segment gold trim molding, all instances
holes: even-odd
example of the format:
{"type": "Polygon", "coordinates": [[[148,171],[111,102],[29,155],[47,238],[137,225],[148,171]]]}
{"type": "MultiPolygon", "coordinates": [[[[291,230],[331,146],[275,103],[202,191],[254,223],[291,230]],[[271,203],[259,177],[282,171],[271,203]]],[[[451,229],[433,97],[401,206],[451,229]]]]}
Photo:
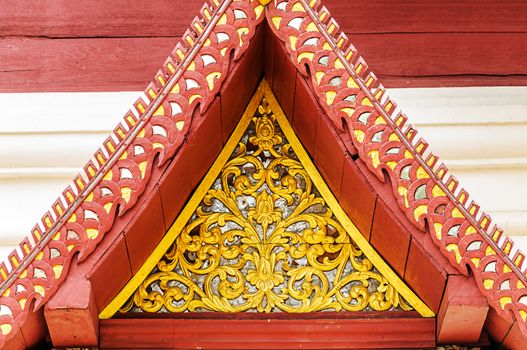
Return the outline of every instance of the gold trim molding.
{"type": "Polygon", "coordinates": [[[238,125],[215,162],[180,215],[151,255],[136,274],[98,316],[102,319],[109,319],[117,312],[160,312],[209,311],[234,312],[252,311],[263,312],[307,312],[331,310],[364,311],[415,310],[425,317],[436,316],[388,266],[353,224],[330,191],[293,131],[265,79],[255,93],[238,125]]]}

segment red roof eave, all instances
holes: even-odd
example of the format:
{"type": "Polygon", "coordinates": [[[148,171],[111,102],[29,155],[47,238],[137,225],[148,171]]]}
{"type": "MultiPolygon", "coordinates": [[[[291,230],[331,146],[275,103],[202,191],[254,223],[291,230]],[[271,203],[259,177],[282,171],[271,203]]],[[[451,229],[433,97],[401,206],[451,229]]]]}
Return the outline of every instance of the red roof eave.
{"type": "Polygon", "coordinates": [[[148,102],[139,99],[85,167],[83,173],[74,180],[75,188],[68,187],[33,231],[31,236],[20,244],[23,257],[14,251],[0,269],[2,277],[0,305],[6,310],[0,317],[0,345],[16,334],[34,307],[37,311],[48,301],[68,275],[73,258],[78,252],[78,262],[86,259],[105,243],[99,244],[110,230],[115,231],[130,219],[126,213],[136,206],[142,193],[155,193],[155,182],[163,173],[169,159],[173,158],[184,142],[193,123],[200,123],[194,115],[204,115],[214,107],[214,100],[231,73],[234,64],[247,50],[256,33],[256,27],[265,16],[274,34],[283,43],[292,63],[305,79],[336,130],[348,133],[346,148],[355,150],[369,171],[381,181],[389,181],[400,212],[421,231],[426,231],[452,265],[465,275],[471,271],[479,288],[496,314],[514,323],[524,337],[527,332],[525,317],[527,313],[527,279],[522,268],[524,256],[520,251],[510,258],[512,243],[498,228],[491,226],[491,220],[469,197],[434,154],[427,152],[428,143],[416,137],[417,133],[398,110],[394,102],[385,96],[385,90],[357,52],[319,1],[292,0],[272,2],[265,12],[257,0],[230,1],[224,0],[205,4],[201,11],[145,92],[148,102]]]}

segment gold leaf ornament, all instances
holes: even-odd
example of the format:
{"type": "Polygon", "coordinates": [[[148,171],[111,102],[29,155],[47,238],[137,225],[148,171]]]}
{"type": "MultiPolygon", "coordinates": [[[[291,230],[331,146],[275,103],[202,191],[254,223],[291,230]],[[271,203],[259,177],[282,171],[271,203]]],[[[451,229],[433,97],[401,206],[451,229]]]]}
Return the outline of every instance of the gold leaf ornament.
{"type": "Polygon", "coordinates": [[[120,313],[191,312],[213,311],[220,312],[285,312],[296,313],[322,311],[363,311],[416,310],[423,316],[430,317],[435,315],[397,276],[372,248],[341,209],[297,139],[265,81],[257,91],[240,122],[220,155],[164,238],[139,271],[112,302],[100,314],[100,318],[110,318],[118,309],[120,313]]]}
{"type": "Polygon", "coordinates": [[[211,311],[234,312],[250,311],[265,312],[281,311],[290,312],[307,312],[327,310],[340,310],[357,311],[368,310],[411,309],[355,244],[328,207],[282,132],[268,103],[264,98],[237,148],[227,162],[187,224],[149,277],[142,283],[121,312],[152,312],[211,311]]]}

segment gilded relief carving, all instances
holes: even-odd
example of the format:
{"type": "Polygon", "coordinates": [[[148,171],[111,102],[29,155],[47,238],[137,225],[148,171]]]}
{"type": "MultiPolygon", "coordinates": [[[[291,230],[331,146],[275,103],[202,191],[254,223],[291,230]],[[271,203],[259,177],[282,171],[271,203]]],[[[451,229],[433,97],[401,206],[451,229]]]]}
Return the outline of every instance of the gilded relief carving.
{"type": "Polygon", "coordinates": [[[234,151],[192,215],[168,250],[149,275],[139,286],[120,310],[122,312],[167,312],[204,311],[239,312],[247,311],[266,312],[308,312],[328,310],[366,311],[411,310],[411,307],[357,246],[328,206],[282,131],[265,97],[261,101],[253,118],[234,151]]]}

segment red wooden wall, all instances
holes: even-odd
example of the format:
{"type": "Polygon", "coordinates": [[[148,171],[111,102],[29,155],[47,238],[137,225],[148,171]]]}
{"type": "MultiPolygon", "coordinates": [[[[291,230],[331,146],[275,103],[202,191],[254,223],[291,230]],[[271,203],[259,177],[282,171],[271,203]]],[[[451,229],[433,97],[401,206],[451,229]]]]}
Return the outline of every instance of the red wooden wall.
{"type": "MultiPolygon", "coordinates": [[[[165,0],[139,1],[118,0],[110,1],[49,0],[36,2],[27,0],[0,0],[0,92],[31,91],[99,91],[142,90],[153,76],[201,6],[204,0],[169,1],[165,0]]],[[[527,3],[522,1],[472,0],[419,1],[413,0],[324,0],[325,4],[376,73],[388,87],[424,86],[527,85],[527,65],[523,62],[527,54],[527,3]]]]}

